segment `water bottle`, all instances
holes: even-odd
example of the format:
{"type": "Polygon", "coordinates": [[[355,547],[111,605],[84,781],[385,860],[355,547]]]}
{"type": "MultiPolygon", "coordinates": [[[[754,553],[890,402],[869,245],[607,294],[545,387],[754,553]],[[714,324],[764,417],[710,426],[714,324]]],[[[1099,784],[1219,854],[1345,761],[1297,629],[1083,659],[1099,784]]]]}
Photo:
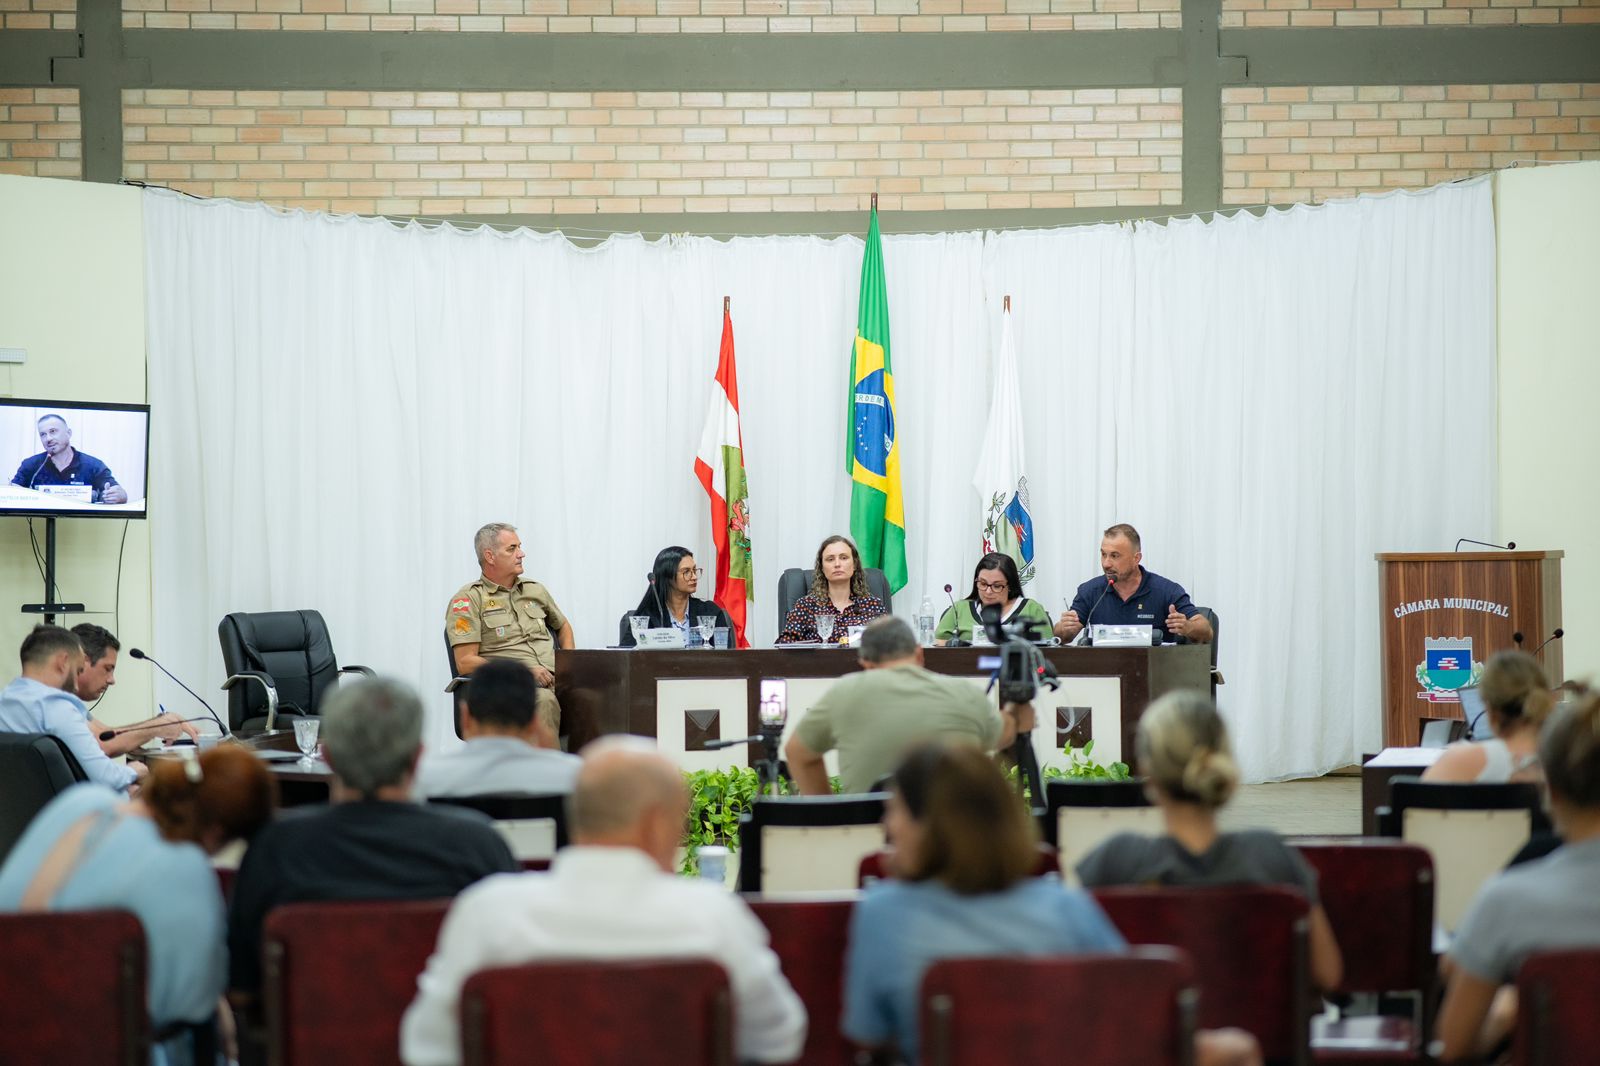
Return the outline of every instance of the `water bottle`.
{"type": "Polygon", "coordinates": [[[698,851],[698,865],[700,877],[722,886],[726,886],[728,864],[730,853],[728,847],[715,845],[702,845],[698,851]]]}
{"type": "Polygon", "coordinates": [[[935,626],[934,607],[930,597],[925,596],[920,606],[916,619],[920,644],[925,647],[932,646],[934,639],[935,626]]]}

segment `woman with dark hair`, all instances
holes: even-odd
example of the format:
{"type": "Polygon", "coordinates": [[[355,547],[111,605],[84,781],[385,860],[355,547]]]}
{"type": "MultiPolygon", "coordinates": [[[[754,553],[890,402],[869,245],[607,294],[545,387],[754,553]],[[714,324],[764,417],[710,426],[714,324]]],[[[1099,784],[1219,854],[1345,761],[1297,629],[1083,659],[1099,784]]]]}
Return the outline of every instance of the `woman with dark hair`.
{"type": "Polygon", "coordinates": [[[1239,777],[1226,727],[1211,700],[1201,692],[1181,690],[1160,697],[1141,715],[1136,736],[1137,763],[1146,777],[1145,793],[1161,811],[1167,834],[1159,837],[1120,832],[1087,855],[1075,869],[1085,887],[1124,885],[1282,885],[1300,890],[1309,901],[1309,970],[1315,987],[1326,992],[1338,987],[1342,974],[1342,957],[1326,913],[1319,901],[1316,876],[1301,855],[1270,830],[1220,831],[1217,814],[1237,790],[1239,777]]]}
{"type": "MultiPolygon", "coordinates": [[[[651,582],[634,613],[648,616],[647,628],[678,627],[686,636],[702,617],[713,616],[717,627],[727,627],[732,641],[733,627],[727,613],[715,603],[693,597],[703,570],[688,549],[680,546],[670,546],[658,552],[651,570],[651,582]]],[[[636,643],[627,616],[620,622],[619,647],[633,647],[636,643]]]]}
{"type": "Polygon", "coordinates": [[[975,568],[972,588],[968,596],[947,608],[939,621],[935,636],[937,645],[946,645],[952,640],[971,642],[975,628],[981,632],[980,612],[984,607],[1000,606],[1002,622],[1034,622],[1034,631],[1043,639],[1050,639],[1052,622],[1048,611],[1043,605],[1024,596],[1018,570],[1012,557],[1004,553],[991,552],[981,557],[975,568]]]}
{"type": "MultiPolygon", "coordinates": [[[[926,969],[938,959],[998,955],[1035,956],[1124,951],[1126,943],[1092,897],[1080,890],[1065,888],[1057,878],[1031,876],[1038,858],[1034,824],[995,762],[976,747],[932,742],[912,748],[893,775],[883,821],[892,847],[889,879],[870,886],[854,908],[846,960],[843,1029],[847,1038],[867,1047],[892,1050],[902,1062],[915,1063],[918,1055],[919,991],[926,969]]],[[[1254,1040],[1245,1034],[1233,1031],[1202,1034],[1196,1045],[1202,1066],[1260,1061],[1254,1040]]]]}
{"type": "Polygon", "coordinates": [[[831,616],[834,621],[828,643],[845,641],[848,627],[864,625],[887,612],[884,603],[869,593],[859,554],[854,544],[845,536],[833,535],[824,540],[818,550],[812,573],[812,582],[809,591],[795,602],[784,621],[777,643],[821,643],[816,621],[819,615],[831,616]]]}
{"type": "Polygon", "coordinates": [[[1423,774],[1423,781],[1503,783],[1513,781],[1536,781],[1540,779],[1538,748],[1540,729],[1556,702],[1539,661],[1523,651],[1500,651],[1489,658],[1476,688],[1484,703],[1483,716],[1492,735],[1486,740],[1461,741],[1450,745],[1423,774]]]}
{"type": "MultiPolygon", "coordinates": [[[[243,747],[223,744],[200,753],[197,758],[155,760],[138,796],[128,799],[99,784],[83,783],[63,791],[36,816],[0,868],[0,910],[11,912],[116,909],[131,911],[144,927],[148,962],[147,981],[150,1020],[155,1030],[173,1024],[203,1023],[218,1013],[227,976],[224,903],[210,856],[235,839],[252,837],[270,818],[276,803],[275,783],[262,761],[243,747]]],[[[191,1050],[184,1038],[158,1043],[153,1061],[187,1063],[191,1050]]]]}
{"type": "Polygon", "coordinates": [[[1546,805],[1563,845],[1543,858],[1515,866],[1485,883],[1456,932],[1442,967],[1448,983],[1438,1018],[1437,1033],[1444,1045],[1440,1061],[1451,1062],[1487,1057],[1509,1034],[1517,1016],[1516,994],[1510,986],[1523,962],[1534,952],[1600,947],[1600,833],[1600,696],[1591,694],[1558,706],[1550,715],[1539,737],[1538,752],[1548,792],[1546,805]]]}

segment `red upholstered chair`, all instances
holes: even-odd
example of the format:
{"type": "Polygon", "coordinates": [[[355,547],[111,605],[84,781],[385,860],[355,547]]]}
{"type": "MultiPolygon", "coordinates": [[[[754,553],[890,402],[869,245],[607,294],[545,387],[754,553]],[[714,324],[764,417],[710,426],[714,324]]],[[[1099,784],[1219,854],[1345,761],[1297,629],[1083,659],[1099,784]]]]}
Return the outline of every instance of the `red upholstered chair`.
{"type": "Polygon", "coordinates": [[[1339,993],[1410,994],[1416,1005],[1411,1017],[1345,1017],[1329,1022],[1314,1018],[1311,1041],[1317,1066],[1354,1066],[1359,1063],[1424,1063],[1434,1014],[1437,967],[1432,948],[1434,905],[1433,861],[1425,848],[1388,838],[1304,838],[1291,841],[1318,874],[1320,898],[1343,957],[1344,975],[1339,993]]]}
{"type": "Polygon", "coordinates": [[[666,959],[545,962],[481,971],[467,979],[460,994],[464,1066],[664,1066],[731,1066],[733,1059],[731,996],[727,973],[718,963],[703,959],[666,959]]]}
{"type": "MultiPolygon", "coordinates": [[[[887,871],[890,851],[884,850],[864,855],[860,862],[858,872],[858,887],[864,887],[871,881],[884,879],[890,876],[887,871]]],[[[1038,846],[1038,861],[1033,872],[1033,876],[1047,876],[1059,873],[1059,856],[1056,848],[1050,844],[1041,842],[1038,846]]]]}
{"type": "Polygon", "coordinates": [[[417,978],[432,952],[450,900],[299,903],[273,908],[265,921],[263,991],[269,1059],[275,1066],[333,1063],[391,1063],[399,1061],[399,1021],[415,995],[417,978]]]}
{"type": "Polygon", "coordinates": [[[1600,949],[1537,953],[1526,960],[1517,974],[1518,1018],[1513,1055],[1516,1066],[1587,1066],[1595,1061],[1600,1041],[1600,949]]]}
{"type": "Polygon", "coordinates": [[[1185,951],[1193,961],[1200,990],[1198,1025],[1204,1029],[1237,1026],[1256,1036],[1266,1059],[1303,1065],[1310,1061],[1308,1034],[1311,1003],[1307,935],[1308,902],[1300,892],[1277,886],[1231,886],[1199,888],[1098,888],[1092,893],[1130,944],[1175,946],[1185,951]]]}
{"type": "Polygon", "coordinates": [[[1185,1066],[1192,1061],[1197,996],[1191,964],[1182,953],[1171,948],[1143,947],[1126,954],[1044,958],[967,958],[938,961],[926,971],[921,992],[922,1062],[937,1066],[1007,1061],[1039,1063],[1072,1061],[1105,1066],[1185,1066]]]}
{"type": "Polygon", "coordinates": [[[126,910],[0,914],[0,1050],[0,1058],[15,1063],[97,1063],[147,1066],[150,1059],[151,1037],[146,995],[146,947],[143,929],[137,918],[126,910]]]}
{"type": "Polygon", "coordinates": [[[767,929],[784,974],[806,1008],[809,1021],[806,1044],[797,1062],[803,1066],[839,1066],[852,1060],[853,1047],[841,1034],[843,970],[854,895],[831,899],[775,900],[747,897],[752,910],[767,929]]]}

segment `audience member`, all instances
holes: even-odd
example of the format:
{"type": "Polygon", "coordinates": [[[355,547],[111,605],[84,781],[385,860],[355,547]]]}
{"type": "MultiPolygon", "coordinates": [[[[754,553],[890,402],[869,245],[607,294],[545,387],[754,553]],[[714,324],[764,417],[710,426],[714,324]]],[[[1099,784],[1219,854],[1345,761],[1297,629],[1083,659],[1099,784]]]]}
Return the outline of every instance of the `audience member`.
{"type": "MultiPolygon", "coordinates": [[[[919,1053],[919,989],[928,966],[942,958],[1003,955],[1034,956],[1123,951],[1126,943],[1093,899],[1081,890],[1063,888],[1058,879],[1029,876],[1038,858],[1033,827],[1021,803],[995,763],[970,746],[930,742],[912,749],[894,773],[884,821],[892,847],[891,870],[896,879],[870,885],[854,910],[846,962],[843,1031],[853,1041],[915,1063],[919,1053]]],[[[1260,1062],[1255,1039],[1237,1030],[1202,1033],[1196,1047],[1201,1064],[1260,1062]]]]}
{"type": "Polygon", "coordinates": [[[547,959],[700,956],[718,961],[728,971],[734,1005],[736,1053],[741,1060],[777,1062],[792,1060],[804,1046],[805,1010],[782,974],[763,927],[741,900],[711,882],[681,877],[673,871],[689,802],[680,771],[645,739],[606,737],[585,748],[582,768],[569,803],[574,845],[559,852],[550,871],[492,878],[462,893],[451,908],[401,1028],[401,1056],[408,1066],[431,1066],[461,1062],[458,1012],[461,986],[477,970],[547,959]]]}
{"type": "Polygon", "coordinates": [[[482,815],[461,808],[430,808],[411,801],[414,770],[421,752],[422,705],[414,692],[397,681],[374,677],[341,686],[323,703],[321,733],[325,757],[334,776],[330,806],[292,811],[259,833],[242,860],[235,883],[229,927],[230,986],[245,1003],[259,987],[262,926],[268,912],[277,905],[300,901],[348,899],[423,899],[449,897],[486,875],[518,868],[505,842],[482,815]]]}
{"type": "Polygon", "coordinates": [[[1556,702],[1543,669],[1531,655],[1520,651],[1500,651],[1489,658],[1477,687],[1484,703],[1483,717],[1492,736],[1485,740],[1462,741],[1450,745],[1423,774],[1424,781],[1500,783],[1540,779],[1538,756],[1539,729],[1556,702]]]}
{"type": "Polygon", "coordinates": [[[65,628],[39,624],[26,636],[20,649],[21,675],[0,691],[0,731],[29,734],[46,732],[59,738],[75,758],[89,780],[125,793],[144,771],[143,764],[136,767],[114,763],[101,748],[91,728],[88,708],[75,693],[77,678],[86,663],[83,648],[77,636],[65,628]]]}
{"type": "Polygon", "coordinates": [[[1590,695],[1559,706],[1548,719],[1539,739],[1538,754],[1547,786],[1549,812],[1564,845],[1547,856],[1509,869],[1485,884],[1458,929],[1443,965],[1449,982],[1436,1028],[1443,1045],[1441,1061],[1455,1062],[1490,1054],[1509,1034],[1516,1018],[1516,996],[1509,984],[1528,955],[1545,950],[1600,947],[1600,834],[1600,695],[1590,695]]]}
{"type": "MultiPolygon", "coordinates": [[[[63,791],[38,814],[0,868],[0,911],[130,910],[140,921],[146,937],[148,1004],[153,1027],[179,1023],[204,1023],[218,1012],[226,976],[224,903],[209,855],[235,839],[252,836],[270,817],[275,803],[274,783],[263,763],[243,748],[224,746],[201,752],[197,758],[157,760],[138,798],[128,800],[102,785],[86,782],[63,791]]],[[[189,1060],[189,1048],[179,1039],[161,1047],[168,1062],[189,1060]]]]}
{"type": "Polygon", "coordinates": [[[1310,957],[1312,982],[1321,990],[1336,989],[1342,976],[1342,958],[1325,912],[1319,902],[1316,875],[1302,857],[1270,830],[1252,830],[1224,833],[1218,827],[1217,811],[1232,797],[1239,781],[1225,725],[1209,699],[1202,693],[1186,690],[1169,693],[1153,702],[1140,719],[1136,740],[1137,762],[1146,775],[1146,790],[1162,813],[1167,833],[1159,838],[1121,832],[1084,857],[1075,871],[1085,886],[1134,885],[1177,885],[1282,884],[1301,890],[1310,902],[1310,957]]]}
{"type": "Polygon", "coordinates": [[[415,788],[419,798],[510,793],[570,793],[581,763],[579,757],[559,751],[559,741],[552,727],[535,714],[539,685],[530,670],[513,660],[491,660],[478,667],[471,676],[461,714],[465,746],[449,752],[425,754],[418,770],[415,788]]]}
{"type": "Polygon", "coordinates": [[[94,623],[81,623],[70,630],[79,640],[85,654],[85,665],[76,678],[75,693],[85,704],[90,705],[89,729],[106,755],[113,758],[127,754],[154,738],[173,742],[184,736],[197,739],[199,734],[194,724],[166,712],[151,718],[117,728],[111,738],[102,740],[103,734],[113,729],[93,716],[93,708],[114,684],[120,643],[110,631],[94,623]]]}
{"type": "Polygon", "coordinates": [[[784,748],[793,780],[803,794],[829,794],[830,786],[823,759],[826,752],[837,749],[842,793],[865,793],[894,769],[906,751],[916,743],[934,738],[965,739],[989,752],[1009,746],[1018,734],[1032,731],[1035,713],[1031,704],[1009,704],[996,712],[981,689],[965,678],[948,677],[924,669],[924,653],[908,623],[895,616],[874,619],[863,632],[859,654],[863,672],[841,678],[806,712],[784,748]]]}

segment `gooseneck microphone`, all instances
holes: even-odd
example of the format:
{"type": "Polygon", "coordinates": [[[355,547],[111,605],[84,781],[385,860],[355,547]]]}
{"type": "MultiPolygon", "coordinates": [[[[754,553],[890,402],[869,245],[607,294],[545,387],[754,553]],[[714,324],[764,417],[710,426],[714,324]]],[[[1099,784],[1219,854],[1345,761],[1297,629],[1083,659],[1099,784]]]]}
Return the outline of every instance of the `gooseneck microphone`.
{"type": "Polygon", "coordinates": [[[1459,538],[1454,547],[1453,551],[1459,551],[1461,544],[1465,543],[1502,550],[1516,550],[1516,541],[1509,541],[1504,545],[1496,543],[1485,542],[1468,538],[1459,538]]]}
{"type": "Polygon", "coordinates": [[[1557,627],[1552,634],[1537,646],[1531,654],[1536,657],[1550,642],[1564,637],[1564,629],[1557,627]]]}
{"type": "Polygon", "coordinates": [[[203,706],[209,712],[211,719],[218,724],[223,736],[232,736],[231,732],[226,724],[209,704],[193,690],[158,662],[149,656],[139,648],[131,648],[128,653],[132,658],[149,662],[153,665],[203,706]]]}
{"type": "Polygon", "coordinates": [[[655,573],[652,571],[648,576],[648,581],[658,609],[658,614],[662,621],[661,625],[670,625],[671,621],[668,617],[661,599],[655,573]]]}
{"type": "Polygon", "coordinates": [[[174,725],[188,723],[214,720],[205,716],[196,716],[188,718],[164,722],[154,722],[138,725],[106,730],[99,733],[97,738],[102,742],[111,740],[120,735],[139,731],[163,729],[174,725]]]}
{"type": "Polygon", "coordinates": [[[1083,627],[1080,642],[1081,646],[1093,646],[1093,640],[1091,629],[1091,622],[1094,612],[1115,583],[1115,577],[1108,576],[1106,585],[1091,607],[1087,617],[1083,621],[1083,627]]]}
{"type": "MultiPolygon", "coordinates": [[[[959,636],[959,625],[957,624],[950,639],[946,643],[946,647],[967,647],[972,645],[970,641],[962,640],[959,636]]],[[[947,582],[943,588],[950,600],[953,619],[958,620],[959,612],[955,610],[955,602],[953,596],[953,586],[947,582]]]]}

